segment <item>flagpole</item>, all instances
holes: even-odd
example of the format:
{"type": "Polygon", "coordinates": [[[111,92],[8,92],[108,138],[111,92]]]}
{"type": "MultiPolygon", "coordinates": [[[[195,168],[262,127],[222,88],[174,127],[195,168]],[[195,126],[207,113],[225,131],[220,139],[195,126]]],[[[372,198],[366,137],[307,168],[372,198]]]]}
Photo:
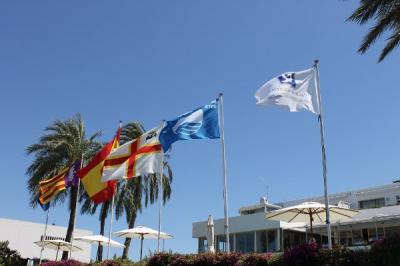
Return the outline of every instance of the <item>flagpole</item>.
{"type": "MultiPolygon", "coordinates": [[[[78,177],[77,191],[76,200],[75,212],[74,221],[71,237],[70,254],[70,260],[72,257],[72,251],[73,247],[74,233],[76,221],[76,214],[78,203],[79,194],[80,188],[80,178],[78,177]]],[[[81,156],[81,159],[80,170],[83,166],[83,153],[81,156]]]]}
{"type": "Polygon", "coordinates": [[[330,222],[330,212],[329,208],[328,189],[328,179],[327,175],[326,156],[326,151],[324,137],[324,130],[322,110],[322,105],[320,89],[319,68],[318,69],[319,60],[315,60],[314,62],[314,66],[316,71],[317,87],[318,94],[319,112],[320,110],[318,117],[320,128],[320,137],[321,141],[322,159],[323,173],[324,185],[324,193],[326,213],[326,221],[328,241],[328,249],[332,249],[331,227],[330,222]]]}
{"type": "MultiPolygon", "coordinates": [[[[44,233],[42,241],[45,241],[46,239],[47,231],[48,223],[49,213],[50,207],[47,211],[46,218],[46,222],[45,226],[44,233]]],[[[44,246],[43,244],[41,250],[40,254],[39,265],[41,265],[43,252],[44,248],[44,246]]]]}
{"type": "Polygon", "coordinates": [[[113,214],[114,214],[113,210],[114,206],[114,203],[115,193],[112,198],[111,209],[110,223],[109,234],[108,244],[107,255],[107,259],[109,259],[110,255],[110,250],[111,236],[112,232],[113,218],[113,214]]]}
{"type": "Polygon", "coordinates": [[[164,159],[164,155],[162,151],[161,150],[161,154],[162,158],[161,161],[160,178],[159,183],[160,181],[159,196],[159,208],[158,227],[158,233],[157,240],[158,238],[157,249],[157,253],[161,252],[160,251],[160,243],[161,225],[161,218],[162,210],[161,212],[162,207],[163,189],[163,177],[164,159]]]}
{"type": "MultiPolygon", "coordinates": [[[[114,208],[114,201],[116,192],[115,190],[112,198],[111,209],[110,225],[109,232],[108,246],[107,253],[107,259],[109,259],[110,255],[110,249],[111,239],[112,229],[114,214],[113,210],[114,208]]],[[[121,130],[122,126],[122,120],[120,120],[119,123],[119,127],[121,130]]]]}
{"type": "Polygon", "coordinates": [[[224,127],[224,116],[223,97],[223,93],[220,93],[218,98],[219,106],[219,122],[221,137],[222,157],[223,178],[223,182],[224,188],[223,192],[224,204],[224,216],[225,222],[224,227],[226,242],[226,252],[228,253],[230,252],[229,233],[229,229],[228,208],[228,204],[227,185],[227,181],[226,160],[225,148],[224,127]]]}

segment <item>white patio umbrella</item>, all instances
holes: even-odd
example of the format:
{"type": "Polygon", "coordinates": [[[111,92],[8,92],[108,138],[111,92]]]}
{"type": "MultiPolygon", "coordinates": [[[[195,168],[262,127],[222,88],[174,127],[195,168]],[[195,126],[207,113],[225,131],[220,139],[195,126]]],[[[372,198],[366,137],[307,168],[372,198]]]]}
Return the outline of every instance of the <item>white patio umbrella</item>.
{"type": "Polygon", "coordinates": [[[74,237],[74,240],[77,240],[85,242],[92,244],[97,244],[105,246],[109,244],[110,242],[110,246],[115,247],[124,247],[126,246],[118,242],[108,238],[102,235],[87,235],[89,236],[84,236],[74,237]]]}
{"type": "MultiPolygon", "coordinates": [[[[142,259],[143,241],[145,239],[158,239],[158,235],[159,231],[143,226],[137,226],[137,227],[129,229],[127,229],[115,232],[113,234],[119,237],[134,238],[139,238],[141,241],[140,256],[140,260],[142,259]]],[[[172,235],[162,232],[160,232],[160,238],[163,239],[168,239],[173,237],[172,235]]]]}
{"type": "Polygon", "coordinates": [[[35,244],[39,246],[39,247],[52,249],[57,251],[55,260],[57,261],[58,257],[58,254],[60,250],[65,251],[79,251],[84,250],[78,246],[74,245],[72,245],[72,250],[71,248],[71,244],[72,243],[61,240],[46,240],[42,241],[38,241],[34,242],[35,244]]]}
{"type": "MultiPolygon", "coordinates": [[[[295,222],[304,222],[309,223],[310,228],[311,240],[313,235],[313,230],[312,225],[314,220],[322,223],[326,221],[326,210],[325,205],[317,202],[304,202],[304,203],[273,211],[266,214],[266,219],[278,220],[288,222],[288,223],[295,222]]],[[[330,221],[341,221],[350,219],[359,212],[356,210],[344,208],[332,205],[329,205],[330,215],[330,221]]]]}
{"type": "Polygon", "coordinates": [[[214,240],[214,224],[213,219],[211,215],[209,215],[207,225],[207,235],[208,251],[211,253],[215,253],[214,240]]]}

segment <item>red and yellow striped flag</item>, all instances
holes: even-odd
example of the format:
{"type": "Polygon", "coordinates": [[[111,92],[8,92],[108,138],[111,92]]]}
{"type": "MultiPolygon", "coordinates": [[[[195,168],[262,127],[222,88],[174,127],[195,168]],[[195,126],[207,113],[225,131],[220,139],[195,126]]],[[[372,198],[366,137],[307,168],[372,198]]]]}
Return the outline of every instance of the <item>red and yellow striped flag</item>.
{"type": "Polygon", "coordinates": [[[46,204],[52,200],[58,193],[66,189],[65,178],[65,176],[69,169],[69,167],[67,167],[55,176],[53,177],[40,182],[39,184],[40,188],[40,196],[39,200],[41,204],[46,204]]]}

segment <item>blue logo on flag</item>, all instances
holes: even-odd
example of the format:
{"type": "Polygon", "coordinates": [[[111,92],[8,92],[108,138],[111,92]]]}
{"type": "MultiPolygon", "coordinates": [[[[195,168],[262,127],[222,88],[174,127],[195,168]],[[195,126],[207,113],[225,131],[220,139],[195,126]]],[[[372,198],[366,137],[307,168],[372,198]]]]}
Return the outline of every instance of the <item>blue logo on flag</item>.
{"type": "Polygon", "coordinates": [[[182,115],[175,119],[174,120],[166,121],[166,124],[162,130],[159,137],[164,151],[168,150],[171,144],[179,140],[198,139],[216,139],[220,137],[218,119],[218,104],[216,100],[209,104],[195,110],[182,115]]]}
{"type": "Polygon", "coordinates": [[[294,88],[295,88],[297,84],[295,78],[295,73],[285,73],[278,77],[278,79],[282,84],[287,83],[285,84],[289,84],[294,88]]]}

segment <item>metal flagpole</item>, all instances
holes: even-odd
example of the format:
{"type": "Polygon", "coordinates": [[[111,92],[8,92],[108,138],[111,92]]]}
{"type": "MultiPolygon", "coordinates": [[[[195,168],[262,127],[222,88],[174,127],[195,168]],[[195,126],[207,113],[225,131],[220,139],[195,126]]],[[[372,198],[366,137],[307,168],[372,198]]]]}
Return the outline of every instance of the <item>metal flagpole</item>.
{"type": "MultiPolygon", "coordinates": [[[[79,194],[80,186],[80,178],[78,177],[77,191],[76,200],[75,212],[74,223],[71,237],[70,254],[70,260],[72,257],[72,251],[73,247],[74,233],[76,221],[76,214],[78,203],[79,194]]],[[[83,166],[83,153],[81,156],[81,159],[80,170],[83,166]]]]}
{"type": "Polygon", "coordinates": [[[111,236],[112,232],[113,218],[113,214],[114,214],[113,210],[114,206],[114,203],[115,193],[112,198],[111,209],[110,225],[109,232],[108,246],[107,253],[107,259],[109,259],[110,255],[110,250],[111,236]]]}
{"type": "Polygon", "coordinates": [[[221,137],[222,155],[223,177],[223,182],[224,188],[223,192],[224,204],[224,213],[225,223],[224,227],[225,231],[226,245],[225,244],[226,250],[224,250],[228,253],[230,252],[229,233],[228,207],[227,183],[226,158],[225,149],[224,128],[224,118],[223,97],[223,93],[220,93],[219,96],[218,100],[219,104],[219,122],[221,137]]]}
{"type": "MultiPolygon", "coordinates": [[[[109,259],[110,255],[110,247],[111,239],[112,229],[114,213],[113,211],[114,205],[114,201],[116,192],[115,191],[112,198],[111,209],[110,225],[109,232],[108,248],[107,251],[107,259],[109,259]]],[[[119,127],[121,130],[122,126],[122,120],[120,120],[119,123],[119,127]]]]}
{"type": "Polygon", "coordinates": [[[326,151],[324,137],[324,129],[322,111],[322,105],[320,89],[319,70],[318,68],[319,60],[315,60],[314,62],[314,66],[316,71],[317,87],[318,94],[319,112],[320,110],[318,117],[320,128],[320,134],[322,154],[323,177],[324,181],[324,193],[326,212],[326,223],[327,227],[328,245],[328,249],[332,249],[331,227],[330,222],[330,213],[329,206],[328,191],[327,187],[328,187],[326,159],[326,151]]]}
{"type": "MultiPolygon", "coordinates": [[[[45,226],[44,233],[42,241],[45,241],[46,239],[47,231],[48,223],[49,213],[50,207],[47,211],[46,218],[46,222],[45,226]]],[[[44,248],[44,246],[43,244],[41,250],[40,254],[39,265],[41,265],[43,252],[44,248]]]]}
{"type": "Polygon", "coordinates": [[[161,152],[161,157],[162,155],[161,163],[160,176],[159,183],[160,181],[159,194],[159,208],[158,227],[158,233],[157,240],[158,238],[157,249],[158,254],[160,251],[160,242],[161,224],[161,218],[162,210],[161,212],[162,207],[163,189],[163,181],[164,159],[164,155],[162,151],[161,152]]]}

